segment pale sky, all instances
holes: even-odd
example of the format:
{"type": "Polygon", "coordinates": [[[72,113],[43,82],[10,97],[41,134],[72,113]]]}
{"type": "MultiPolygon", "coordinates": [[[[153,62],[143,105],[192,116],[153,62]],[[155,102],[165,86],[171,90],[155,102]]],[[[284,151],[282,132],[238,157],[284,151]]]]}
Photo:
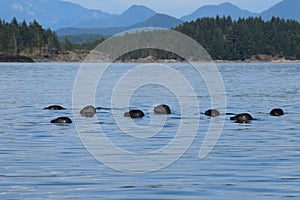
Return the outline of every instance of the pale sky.
{"type": "Polygon", "coordinates": [[[132,5],[136,4],[137,5],[144,5],[156,11],[157,12],[167,14],[172,16],[179,17],[190,14],[202,6],[207,5],[217,5],[225,2],[229,2],[243,9],[246,9],[253,12],[261,12],[269,8],[282,0],[63,0],[71,2],[77,3],[87,8],[96,9],[106,12],[119,14],[128,8],[132,5]]]}

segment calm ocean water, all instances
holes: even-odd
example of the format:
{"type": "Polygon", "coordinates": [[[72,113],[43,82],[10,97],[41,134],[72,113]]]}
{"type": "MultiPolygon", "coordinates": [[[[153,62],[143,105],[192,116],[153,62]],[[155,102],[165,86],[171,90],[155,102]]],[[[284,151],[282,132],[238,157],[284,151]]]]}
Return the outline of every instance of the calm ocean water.
{"type": "MultiPolygon", "coordinates": [[[[199,159],[198,155],[210,118],[201,114],[199,128],[191,146],[178,160],[163,169],[149,173],[127,173],[110,168],[93,157],[82,144],[74,123],[70,125],[62,126],[50,124],[51,120],[59,116],[67,116],[73,119],[73,113],[72,102],[73,86],[80,63],[38,63],[30,64],[0,63],[0,70],[0,184],[0,199],[200,199],[279,199],[300,199],[300,191],[300,63],[226,63],[218,64],[218,68],[223,78],[227,101],[227,112],[234,113],[249,112],[256,120],[246,125],[233,123],[227,114],[222,133],[216,145],[207,157],[199,159]],[[271,117],[268,113],[278,106],[286,112],[283,117],[271,117]],[[68,110],[58,111],[43,110],[43,108],[53,104],[63,105],[68,110]]],[[[104,108],[97,111],[97,119],[110,139],[121,148],[138,153],[160,148],[168,143],[177,131],[181,118],[180,105],[174,94],[167,90],[151,85],[145,85],[138,89],[129,103],[131,107],[143,109],[147,116],[143,119],[135,122],[142,126],[148,124],[151,107],[157,103],[166,103],[171,106],[173,114],[167,117],[165,126],[160,133],[146,141],[126,136],[116,127],[110,104],[110,94],[120,75],[138,64],[114,64],[103,78],[103,86],[96,90],[96,106],[104,108]]],[[[190,84],[195,88],[201,113],[210,107],[210,96],[202,81],[190,84]]],[[[185,72],[185,64],[169,64],[192,78],[193,74],[185,72]]],[[[191,113],[191,121],[195,120],[199,113],[191,113]]],[[[117,108],[124,112],[126,108],[117,108]]],[[[97,129],[90,132],[97,134],[97,129]]],[[[129,160],[133,163],[139,161],[129,160]]]]}

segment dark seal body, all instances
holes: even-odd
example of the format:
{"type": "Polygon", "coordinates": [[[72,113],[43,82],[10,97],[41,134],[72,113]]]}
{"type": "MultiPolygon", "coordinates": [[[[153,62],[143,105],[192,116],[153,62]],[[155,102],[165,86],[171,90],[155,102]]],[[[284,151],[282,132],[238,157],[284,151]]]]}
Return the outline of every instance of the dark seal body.
{"type": "Polygon", "coordinates": [[[276,109],[271,110],[270,113],[271,116],[280,116],[284,115],[284,111],[283,110],[279,108],[274,108],[276,109]]]}
{"type": "Polygon", "coordinates": [[[164,104],[160,105],[159,105],[154,108],[154,113],[157,114],[171,114],[171,110],[169,106],[164,104]]]}
{"type": "Polygon", "coordinates": [[[243,114],[239,114],[234,116],[229,119],[231,120],[235,120],[237,124],[238,123],[250,123],[253,118],[250,114],[246,113],[241,113],[243,114]]]}
{"type": "Polygon", "coordinates": [[[215,117],[220,115],[220,112],[216,109],[210,109],[206,111],[205,110],[205,115],[212,117],[215,117]]]}
{"type": "Polygon", "coordinates": [[[80,113],[83,117],[90,118],[94,116],[96,112],[96,108],[94,106],[88,105],[90,106],[87,106],[82,109],[81,109],[80,113]]]}
{"type": "Polygon", "coordinates": [[[54,110],[64,110],[66,109],[61,106],[57,105],[53,105],[49,106],[43,109],[54,110]]]}
{"type": "Polygon", "coordinates": [[[138,110],[132,110],[128,112],[125,112],[124,115],[126,117],[137,118],[141,118],[145,116],[146,115],[142,112],[144,111],[138,110]]]}
{"type": "Polygon", "coordinates": [[[59,117],[53,120],[51,120],[51,123],[65,124],[69,124],[73,122],[72,121],[70,118],[66,117],[59,117]]]}

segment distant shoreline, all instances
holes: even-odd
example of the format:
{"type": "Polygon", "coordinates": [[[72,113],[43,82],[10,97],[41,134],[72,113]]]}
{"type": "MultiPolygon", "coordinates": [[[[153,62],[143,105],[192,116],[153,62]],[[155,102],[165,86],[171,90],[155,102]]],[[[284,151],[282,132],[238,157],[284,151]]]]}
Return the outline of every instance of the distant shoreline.
{"type": "MultiPolygon", "coordinates": [[[[60,54],[49,56],[40,56],[34,55],[36,56],[26,55],[6,55],[0,54],[0,62],[82,62],[86,59],[89,54],[89,51],[70,51],[68,52],[64,52],[60,54]]],[[[212,60],[213,62],[218,63],[261,63],[265,62],[274,63],[293,63],[300,62],[300,60],[289,60],[284,58],[274,57],[267,55],[257,55],[249,59],[243,60],[212,60]]],[[[120,63],[177,63],[184,62],[186,61],[171,59],[157,59],[150,56],[144,58],[124,60],[125,61],[119,60],[114,61],[120,63]]],[[[110,62],[106,59],[98,60],[104,62],[110,62]]],[[[98,56],[101,57],[101,55],[98,56]]]]}
{"type": "Polygon", "coordinates": [[[31,63],[35,61],[30,57],[22,55],[14,55],[0,54],[0,62],[27,62],[31,63]]]}
{"type": "MultiPolygon", "coordinates": [[[[36,57],[32,58],[37,62],[81,62],[85,61],[90,52],[86,51],[69,51],[55,56],[51,58],[36,57]]],[[[279,63],[300,62],[300,60],[290,60],[283,58],[282,58],[275,56],[275,57],[267,55],[256,55],[249,59],[243,60],[212,60],[213,62],[220,63],[263,63],[261,62],[279,63]]],[[[148,56],[148,57],[136,59],[130,59],[122,61],[123,60],[117,60],[114,62],[125,63],[166,63],[185,62],[181,60],[171,59],[158,59],[151,57],[153,56],[148,56]]],[[[101,56],[104,56],[99,54],[99,61],[108,62],[110,61],[106,59],[101,60],[101,56]]]]}

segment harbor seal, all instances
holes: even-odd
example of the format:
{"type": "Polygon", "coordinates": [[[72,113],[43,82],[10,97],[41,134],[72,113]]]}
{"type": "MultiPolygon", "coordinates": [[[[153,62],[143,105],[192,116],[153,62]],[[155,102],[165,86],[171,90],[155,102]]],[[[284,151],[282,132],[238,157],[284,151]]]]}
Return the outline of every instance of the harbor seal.
{"type": "Polygon", "coordinates": [[[95,114],[96,112],[96,108],[94,106],[90,105],[85,107],[82,109],[81,108],[80,114],[84,117],[88,118],[92,118],[95,114]]]}
{"type": "Polygon", "coordinates": [[[206,111],[205,110],[205,115],[212,117],[215,117],[220,115],[220,112],[216,109],[210,109],[206,111]]]}
{"type": "Polygon", "coordinates": [[[141,118],[145,116],[146,115],[142,112],[144,111],[138,110],[130,110],[129,112],[125,112],[124,115],[124,117],[139,118],[141,118]]]}
{"type": "Polygon", "coordinates": [[[52,122],[50,123],[66,124],[64,123],[68,124],[72,123],[72,120],[70,118],[66,117],[59,117],[50,121],[52,122]]]}
{"type": "Polygon", "coordinates": [[[238,123],[250,123],[253,118],[250,114],[246,113],[242,113],[237,115],[236,115],[230,118],[230,120],[235,120],[237,124],[238,123]]]}
{"type": "Polygon", "coordinates": [[[50,110],[65,110],[65,108],[59,105],[52,105],[47,107],[43,108],[45,109],[50,110]]]}
{"type": "Polygon", "coordinates": [[[270,113],[271,116],[280,116],[284,115],[284,111],[283,110],[279,108],[274,108],[276,109],[271,110],[270,113]]]}
{"type": "Polygon", "coordinates": [[[163,104],[156,106],[154,109],[154,113],[157,114],[171,114],[171,110],[169,106],[164,104],[163,104]]]}

